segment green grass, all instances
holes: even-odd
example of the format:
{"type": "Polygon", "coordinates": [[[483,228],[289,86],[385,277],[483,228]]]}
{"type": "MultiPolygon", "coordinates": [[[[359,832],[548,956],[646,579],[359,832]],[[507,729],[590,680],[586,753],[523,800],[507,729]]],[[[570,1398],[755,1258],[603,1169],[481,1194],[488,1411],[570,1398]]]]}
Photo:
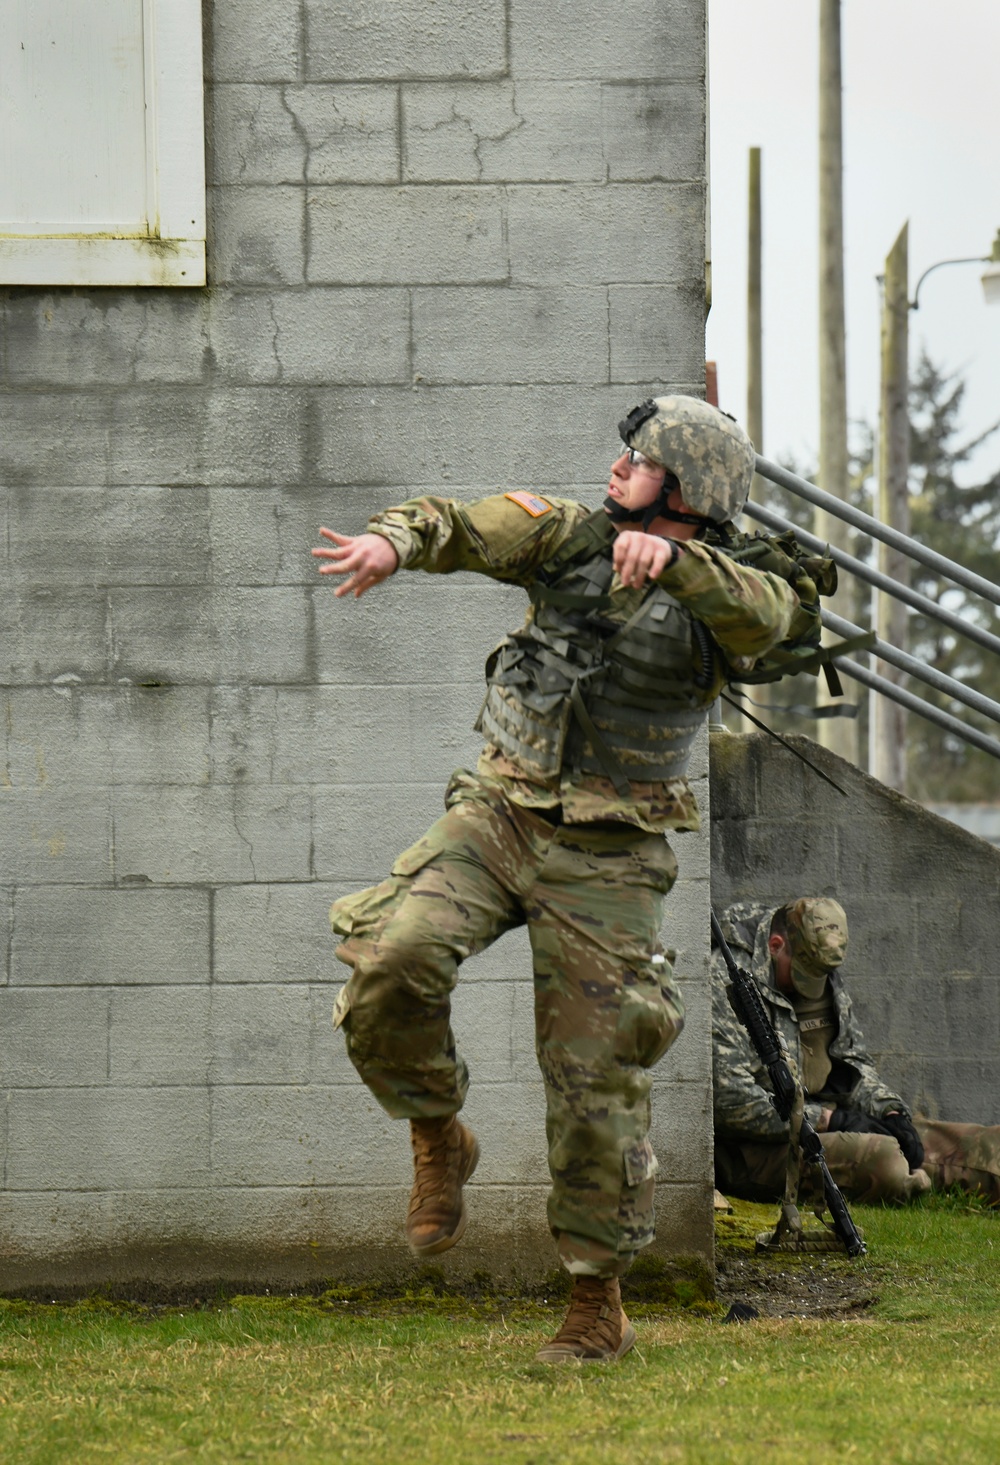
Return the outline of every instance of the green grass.
{"type": "MultiPolygon", "coordinates": [[[[619,1365],[552,1368],[534,1363],[533,1351],[556,1327],[562,1309],[536,1301],[480,1302],[433,1296],[376,1301],[343,1292],[320,1298],[240,1298],[200,1308],[144,1309],[94,1300],[70,1306],[0,1301],[0,1448],[4,1462],[288,1461],[377,1460],[383,1465],[450,1465],[457,1461],[503,1461],[513,1465],[690,1462],[992,1462],[1000,1458],[1000,1339],[997,1310],[1000,1217],[947,1200],[916,1209],[856,1211],[871,1253],[857,1264],[836,1257],[819,1264],[832,1296],[844,1271],[861,1272],[875,1304],[841,1319],[764,1318],[741,1327],[720,1326],[719,1313],[634,1303],[640,1346],[619,1365]]],[[[773,1208],[741,1207],[719,1230],[734,1257],[749,1235],[773,1220],[773,1208]]],[[[789,1277],[798,1260],[769,1257],[764,1265],[789,1277]]]]}

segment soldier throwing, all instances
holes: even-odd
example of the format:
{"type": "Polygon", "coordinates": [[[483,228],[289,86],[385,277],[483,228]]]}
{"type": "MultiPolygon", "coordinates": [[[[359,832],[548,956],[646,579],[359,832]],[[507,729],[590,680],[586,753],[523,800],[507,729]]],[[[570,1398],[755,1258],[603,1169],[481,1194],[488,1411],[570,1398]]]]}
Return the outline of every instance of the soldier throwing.
{"type": "MultiPolygon", "coordinates": [[[[808,1118],[820,1134],[831,1174],[849,1201],[903,1203],[931,1190],[957,1186],[1000,1204],[1000,1127],[949,1123],[912,1116],[901,1098],[883,1082],[869,1056],[840,972],[847,948],[847,917],[839,903],[831,899],[800,898],[778,909],[748,902],[726,910],[720,924],[736,958],[754,976],[794,1070],[802,1079],[808,1118]]],[[[788,1154],[788,1128],[769,1101],[767,1074],[728,1004],[725,991],[728,975],[719,953],[713,956],[713,1058],[716,1185],[725,1193],[761,1201],[779,1199],[784,1189],[788,1154]]]]}
{"type": "Polygon", "coordinates": [[[527,589],[532,603],[524,625],[504,640],[487,661],[487,697],[477,726],[486,740],[476,773],[459,770],[449,783],[445,813],[378,886],[337,901],[330,911],[340,959],[353,969],[333,1014],[357,1071],[389,1115],[410,1120],[415,1176],[406,1225],[409,1247],[422,1258],[454,1246],[466,1228],[462,1188],[479,1161],[477,1140],[458,1119],[469,1081],[450,1029],[450,999],[459,964],[514,926],[527,925],[533,953],[537,1053],[545,1083],[551,1188],[547,1214],[561,1261],[574,1279],[568,1316],[538,1359],[621,1358],[636,1337],[621,1307],[619,1278],[652,1237],[655,1158],[649,1141],[651,1070],[682,1029],[683,1007],[659,938],[663,902],[677,871],[664,831],[697,829],[699,812],[685,774],[691,744],[726,675],[725,660],[761,656],[787,635],[799,602],[782,578],[736,565],[712,542],[745,504],[754,466],[753,445],[733,420],[697,399],[670,395],[644,403],[618,425],[626,447],[613,465],[605,507],[594,514],[575,502],[517,491],[468,504],[428,496],[376,514],[360,537],[320,530],[332,547],[314,548],[322,574],[345,576],[335,594],[360,596],[401,568],[434,572],[473,571],[527,589]]]}

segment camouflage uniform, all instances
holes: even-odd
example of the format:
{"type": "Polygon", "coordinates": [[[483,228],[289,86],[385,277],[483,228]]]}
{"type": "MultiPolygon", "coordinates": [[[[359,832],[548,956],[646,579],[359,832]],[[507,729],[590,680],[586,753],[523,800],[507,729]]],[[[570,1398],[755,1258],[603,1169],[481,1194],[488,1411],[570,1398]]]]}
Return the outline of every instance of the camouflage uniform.
{"type": "MultiPolygon", "coordinates": [[[[788,1128],[770,1102],[770,1080],[728,1002],[725,990],[729,977],[717,952],[712,963],[714,1116],[716,1144],[716,1183],[722,1191],[757,1200],[779,1199],[786,1183],[788,1128]]],[[[944,1123],[910,1115],[925,1150],[924,1167],[912,1174],[895,1138],[880,1134],[826,1133],[820,1135],[832,1174],[849,1200],[903,1202],[934,1188],[947,1188],[955,1183],[1000,1204],[1000,1128],[944,1123]]],[[[804,1113],[816,1127],[822,1109],[837,1106],[859,1110],[877,1119],[894,1111],[911,1114],[903,1100],[882,1082],[869,1056],[839,970],[828,978],[838,1033],[827,1049],[835,1064],[822,1102],[808,1095],[804,1113]]],[[[776,989],[768,943],[775,908],[756,903],[741,903],[728,908],[720,923],[735,956],[754,976],[785,1046],[793,1073],[801,1077],[810,1064],[800,1027],[801,1005],[776,989]]]]}
{"type": "MultiPolygon", "coordinates": [[[[460,963],[514,926],[527,925],[533,951],[537,1052],[546,1088],[549,1162],[553,1185],[547,1213],[563,1264],[573,1273],[610,1277],[624,1271],[637,1251],[652,1239],[654,1157],[648,1137],[650,1072],[682,1027],[683,1006],[659,937],[663,899],[677,872],[665,831],[698,828],[698,807],[682,769],[673,778],[630,779],[624,791],[602,775],[565,761],[548,780],[533,775],[530,750],[524,760],[487,742],[475,773],[459,770],[448,785],[445,816],[395,862],[389,880],[333,904],[330,922],[343,940],[336,954],[354,970],[336,1004],[334,1022],[344,1030],[350,1058],[383,1107],[395,1118],[430,1118],[458,1112],[469,1080],[450,1028],[450,998],[460,963]]],[[[468,505],[427,497],[375,515],[368,528],[391,540],[402,568],[441,573],[468,569],[533,591],[541,572],[591,517],[580,504],[516,492],[468,505]]],[[[781,578],[736,566],[712,546],[691,543],[657,583],[688,613],[705,622],[729,655],[753,657],[783,638],[796,608],[796,596],[781,578]]],[[[624,628],[644,603],[645,591],[625,588],[614,578],[605,619],[624,628]]],[[[694,688],[694,649],[690,649],[689,705],[703,718],[722,681],[718,665],[708,686],[694,688]]],[[[527,636],[537,610],[532,609],[520,634],[527,636]]]]}

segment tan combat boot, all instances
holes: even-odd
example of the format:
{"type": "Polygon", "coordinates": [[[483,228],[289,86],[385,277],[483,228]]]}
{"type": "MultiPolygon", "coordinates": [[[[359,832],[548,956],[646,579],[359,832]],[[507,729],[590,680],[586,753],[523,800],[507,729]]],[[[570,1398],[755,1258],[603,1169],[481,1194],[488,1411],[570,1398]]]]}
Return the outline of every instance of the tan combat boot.
{"type": "Polygon", "coordinates": [[[537,1361],[557,1363],[578,1360],[594,1360],[615,1361],[624,1356],[635,1344],[636,1334],[622,1308],[619,1282],[618,1278],[602,1278],[582,1276],[574,1280],[569,1309],[563,1324],[557,1335],[536,1353],[537,1361]]]}
{"type": "Polygon", "coordinates": [[[453,1116],[410,1121],[415,1176],[406,1223],[407,1239],[411,1250],[421,1258],[445,1251],[460,1240],[466,1227],[467,1217],[462,1188],[475,1170],[479,1157],[479,1147],[474,1135],[453,1116]]]}

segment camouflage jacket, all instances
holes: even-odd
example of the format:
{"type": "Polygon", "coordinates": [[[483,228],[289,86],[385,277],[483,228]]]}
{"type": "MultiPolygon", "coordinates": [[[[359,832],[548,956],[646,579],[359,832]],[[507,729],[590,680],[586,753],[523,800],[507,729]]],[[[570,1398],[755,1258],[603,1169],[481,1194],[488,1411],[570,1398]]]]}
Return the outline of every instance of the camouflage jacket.
{"type": "MultiPolygon", "coordinates": [[[[528,589],[538,572],[592,511],[577,502],[520,492],[495,495],[471,504],[429,496],[375,514],[367,529],[388,538],[398,553],[400,568],[440,573],[471,571],[528,589]]],[[[758,657],[785,638],[798,611],[798,599],[789,584],[778,575],[738,565],[712,544],[688,541],[679,560],[659,577],[658,583],[694,617],[706,624],[729,659],[758,657]]],[[[697,805],[687,778],[653,783],[632,783],[630,798],[621,798],[607,778],[564,770],[556,785],[529,781],[515,763],[487,743],[479,764],[481,774],[499,780],[517,804],[532,807],[561,806],[566,822],[619,819],[653,832],[700,827],[697,805]]],[[[615,604],[605,618],[623,623],[638,609],[645,591],[622,587],[616,576],[610,591],[615,604]]]]}
{"type": "MultiPolygon", "coordinates": [[[[726,993],[728,974],[720,952],[712,951],[712,1030],[715,1133],[720,1137],[745,1142],[778,1142],[788,1138],[788,1127],[770,1103],[771,1082],[746,1033],[730,1007],[726,993]]],[[[726,910],[719,921],[737,962],[751,973],[761,991],[773,1025],[782,1040],[794,1075],[800,1075],[802,1059],[798,1020],[791,1002],[775,988],[768,942],[774,908],[757,903],[739,903],[726,910]]],[[[840,1106],[858,1109],[875,1118],[893,1110],[909,1113],[901,1098],[883,1083],[870,1058],[839,971],[830,978],[840,1030],[828,1049],[845,1084],[840,1106]]],[[[822,1105],[807,1101],[805,1115],[816,1125],[822,1105]]]]}

